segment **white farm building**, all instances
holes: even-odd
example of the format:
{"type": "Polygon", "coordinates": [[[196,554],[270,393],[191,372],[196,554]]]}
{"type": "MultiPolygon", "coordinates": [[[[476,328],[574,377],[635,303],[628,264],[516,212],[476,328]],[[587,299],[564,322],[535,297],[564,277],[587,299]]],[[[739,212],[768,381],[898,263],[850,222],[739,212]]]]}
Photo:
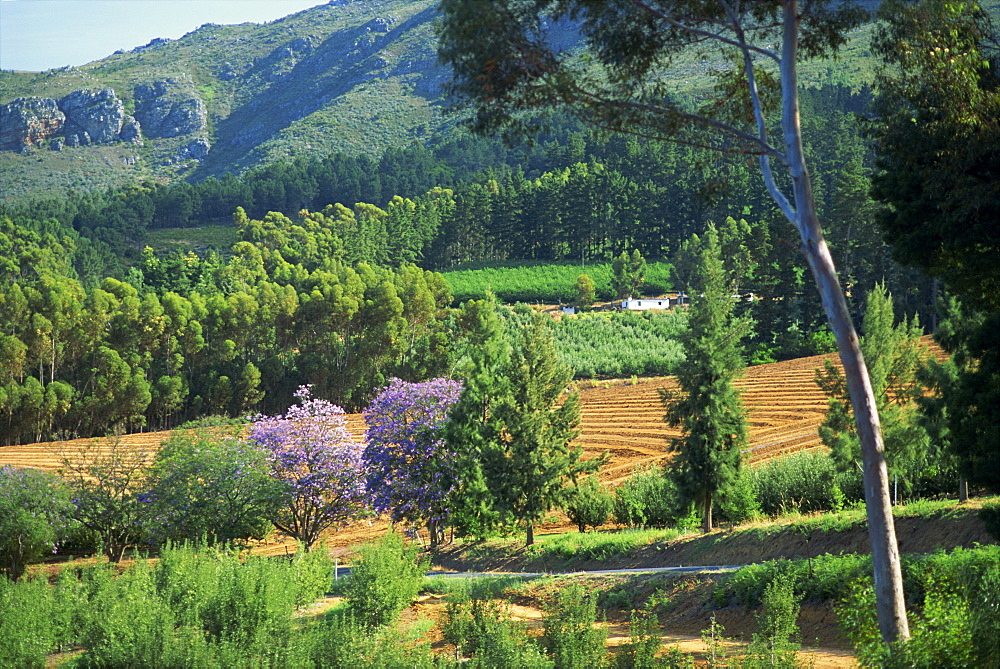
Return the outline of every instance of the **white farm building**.
{"type": "Polygon", "coordinates": [[[687,296],[682,293],[675,296],[669,296],[654,298],[642,298],[634,299],[630,297],[621,302],[621,309],[626,310],[634,310],[639,311],[644,310],[667,309],[682,304],[687,304],[687,296]]]}

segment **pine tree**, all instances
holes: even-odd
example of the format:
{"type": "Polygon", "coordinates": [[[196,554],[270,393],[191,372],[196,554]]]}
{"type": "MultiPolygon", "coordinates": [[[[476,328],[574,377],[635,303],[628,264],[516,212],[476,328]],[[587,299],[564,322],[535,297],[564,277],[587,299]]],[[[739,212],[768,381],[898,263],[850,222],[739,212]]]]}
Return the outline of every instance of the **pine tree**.
{"type": "Polygon", "coordinates": [[[459,352],[455,376],[463,381],[463,391],[450,412],[444,436],[447,449],[455,454],[457,486],[452,494],[452,524],[460,535],[486,536],[493,528],[503,523],[505,519],[498,508],[484,468],[487,458],[495,449],[502,427],[496,416],[495,405],[507,391],[503,371],[510,359],[510,346],[504,334],[503,325],[498,316],[496,299],[491,295],[485,300],[470,300],[463,305],[458,315],[458,330],[464,337],[462,343],[464,350],[459,352]]]}
{"type": "Polygon", "coordinates": [[[575,286],[575,298],[573,304],[579,310],[591,308],[595,300],[595,287],[593,279],[588,275],[584,273],[578,276],[575,286]]]}
{"type": "Polygon", "coordinates": [[[639,291],[645,280],[647,265],[646,260],[637,249],[630,254],[625,250],[612,261],[612,290],[619,299],[639,296],[639,291]]]}
{"type": "MultiPolygon", "coordinates": [[[[913,399],[916,377],[924,352],[918,341],[922,331],[915,317],[896,324],[892,300],[884,285],[879,284],[867,295],[860,345],[869,369],[878,412],[882,418],[887,462],[891,473],[906,480],[911,478],[927,454],[928,442],[927,432],[915,420],[913,399]]],[[[817,382],[830,399],[827,416],[819,430],[822,440],[831,450],[831,456],[842,471],[861,465],[861,448],[857,435],[844,375],[826,359],[824,372],[817,372],[817,382]]]]}
{"type": "Polygon", "coordinates": [[[747,441],[744,408],[733,382],[745,366],[740,353],[740,340],[750,327],[750,321],[733,317],[734,307],[721,257],[719,238],[714,226],[710,226],[704,236],[699,257],[699,286],[690,308],[689,329],[682,341],[687,358],[677,371],[678,391],[660,390],[661,398],[666,408],[665,422],[682,430],[681,437],[672,440],[671,449],[677,454],[669,467],[683,497],[703,508],[703,529],[708,533],[712,526],[712,504],[715,496],[726,491],[735,479],[741,466],[743,448],[747,441]]]}
{"type": "Polygon", "coordinates": [[[572,369],[559,361],[554,346],[551,326],[543,315],[537,314],[523,331],[508,368],[507,376],[510,392],[496,407],[496,414],[504,427],[488,465],[491,470],[490,483],[502,508],[527,526],[526,545],[533,545],[533,528],[546,512],[569,500],[570,489],[565,485],[580,476],[597,470],[605,458],[581,461],[582,447],[569,445],[579,433],[580,412],[579,395],[566,392],[572,377],[572,369]]]}

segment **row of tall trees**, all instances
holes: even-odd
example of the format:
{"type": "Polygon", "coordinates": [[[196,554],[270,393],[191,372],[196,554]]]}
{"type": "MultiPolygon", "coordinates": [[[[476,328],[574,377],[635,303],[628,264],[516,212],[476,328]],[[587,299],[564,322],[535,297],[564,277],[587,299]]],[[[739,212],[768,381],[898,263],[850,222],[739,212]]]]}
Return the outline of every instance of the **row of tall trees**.
{"type": "Polygon", "coordinates": [[[945,285],[950,295],[942,300],[944,320],[938,330],[938,340],[951,355],[950,361],[931,368],[928,380],[939,394],[920,400],[934,443],[955,453],[961,473],[971,482],[1000,492],[1000,442],[997,427],[1000,422],[1000,346],[996,333],[1000,322],[1000,268],[996,262],[1000,248],[1000,53],[997,29],[979,3],[954,4],[932,0],[911,4],[892,2],[883,6],[884,25],[873,45],[886,64],[879,75],[879,93],[869,131],[877,160],[873,194],[888,206],[880,212],[879,224],[894,244],[893,255],[901,262],[919,268],[945,285]]]}
{"type": "MultiPolygon", "coordinates": [[[[184,420],[211,414],[239,415],[256,410],[280,410],[298,385],[313,384],[317,393],[353,409],[366,403],[374,389],[392,375],[417,380],[447,368],[449,357],[444,329],[452,297],[441,276],[410,265],[389,269],[360,262],[349,266],[332,254],[307,252],[318,247],[319,232],[281,249],[241,241],[229,257],[189,258],[184,271],[172,276],[156,271],[157,259],[152,256],[124,282],[108,277],[92,288],[73,278],[65,241],[23,234],[13,225],[6,238],[19,252],[9,255],[7,279],[0,284],[0,442],[38,441],[63,436],[94,436],[116,429],[168,428],[184,420]],[[295,263],[286,261],[281,252],[292,256],[295,263]]],[[[271,239],[296,233],[272,220],[271,239]]]]}

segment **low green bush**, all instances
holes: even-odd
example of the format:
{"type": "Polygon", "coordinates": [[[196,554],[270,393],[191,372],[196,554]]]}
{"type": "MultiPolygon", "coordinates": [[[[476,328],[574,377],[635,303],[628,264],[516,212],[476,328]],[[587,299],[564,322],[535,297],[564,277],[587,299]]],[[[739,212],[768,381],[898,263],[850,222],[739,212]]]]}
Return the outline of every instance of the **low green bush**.
{"type": "Polygon", "coordinates": [[[793,511],[805,513],[817,511],[839,510],[847,498],[839,486],[838,475],[833,462],[826,454],[802,452],[771,460],[752,471],[759,510],[765,514],[774,516],[793,511]]]}
{"type": "Polygon", "coordinates": [[[528,634],[525,626],[511,619],[509,605],[501,601],[471,596],[467,593],[459,592],[449,598],[443,632],[446,641],[456,646],[458,657],[471,657],[471,667],[526,667],[542,669],[552,667],[553,663],[545,656],[535,642],[528,634]]]}
{"type": "Polygon", "coordinates": [[[605,645],[607,634],[606,630],[595,627],[597,597],[578,584],[573,584],[557,592],[555,603],[544,620],[543,643],[554,661],[556,669],[598,668],[607,665],[607,653],[605,645]]]}
{"type": "Polygon", "coordinates": [[[871,571],[871,556],[855,554],[832,555],[824,554],[810,559],[775,560],[749,565],[719,579],[716,584],[713,596],[715,604],[721,607],[732,601],[743,606],[752,607],[761,604],[768,584],[777,579],[794,583],[795,594],[802,599],[819,602],[839,599],[847,593],[850,583],[871,571]]]}
{"type": "Polygon", "coordinates": [[[651,669],[662,666],[656,656],[662,647],[661,631],[657,618],[647,610],[632,612],[630,620],[630,642],[620,647],[615,657],[615,664],[621,669],[651,669]]]}
{"type": "Polygon", "coordinates": [[[388,533],[381,541],[360,547],[356,561],[352,563],[351,571],[346,588],[346,597],[354,616],[363,623],[374,627],[387,625],[394,621],[400,612],[414,600],[422,583],[427,564],[419,556],[419,546],[406,546],[402,537],[395,533],[388,533]]]}
{"type": "Polygon", "coordinates": [[[605,524],[610,517],[614,504],[614,496],[600,484],[597,475],[591,475],[573,487],[571,498],[565,508],[567,514],[570,519],[578,528],[581,533],[586,532],[588,527],[596,529],[605,524]]]}
{"type": "Polygon", "coordinates": [[[981,509],[979,513],[979,518],[983,521],[986,531],[996,540],[1000,541],[1000,504],[986,504],[981,509]]]}
{"type": "Polygon", "coordinates": [[[0,667],[46,667],[46,655],[55,644],[56,631],[51,623],[51,614],[55,610],[52,593],[44,579],[27,579],[15,583],[0,577],[0,667]]]}
{"type": "Polygon", "coordinates": [[[686,517],[688,509],[681,501],[675,484],[665,473],[662,468],[642,467],[635,469],[626,481],[615,489],[616,496],[612,514],[615,522],[630,527],[665,527],[676,525],[678,521],[686,517]]]}
{"type": "Polygon", "coordinates": [[[417,635],[393,628],[373,628],[357,620],[349,613],[338,612],[326,616],[320,623],[305,630],[303,639],[299,642],[300,654],[308,658],[308,665],[328,669],[426,669],[451,666],[451,662],[432,653],[429,643],[417,635]]]}
{"type": "Polygon", "coordinates": [[[916,667],[974,667],[997,666],[978,657],[972,634],[973,615],[969,601],[953,588],[943,584],[930,582],[921,611],[909,610],[910,638],[887,646],[880,637],[875,611],[874,586],[869,576],[855,582],[843,603],[837,609],[838,619],[856,649],[859,664],[864,667],[877,667],[890,669],[916,667]]]}
{"type": "Polygon", "coordinates": [[[795,585],[793,581],[783,578],[777,578],[766,585],[762,598],[762,609],[756,616],[758,628],[748,649],[748,657],[742,666],[748,669],[755,667],[774,669],[782,667],[793,669],[799,666],[796,655],[799,646],[795,639],[798,634],[799,595],[795,594],[795,585]]]}

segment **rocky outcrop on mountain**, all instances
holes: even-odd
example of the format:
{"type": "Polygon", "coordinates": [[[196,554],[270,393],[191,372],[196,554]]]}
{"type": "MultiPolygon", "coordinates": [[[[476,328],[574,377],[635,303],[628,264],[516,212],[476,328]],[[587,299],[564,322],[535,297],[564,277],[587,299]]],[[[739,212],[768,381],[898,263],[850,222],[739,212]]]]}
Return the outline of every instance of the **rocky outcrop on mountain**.
{"type": "Polygon", "coordinates": [[[80,144],[96,143],[101,144],[117,141],[125,120],[124,104],[116,96],[112,89],[82,89],[69,94],[59,102],[59,107],[66,116],[66,122],[62,133],[68,137],[76,135],[80,144]]]}
{"type": "Polygon", "coordinates": [[[143,146],[141,127],[138,121],[132,116],[126,116],[123,123],[119,136],[122,141],[133,144],[137,146],[143,146]]]}
{"type": "Polygon", "coordinates": [[[22,151],[58,134],[66,121],[66,115],[60,110],[56,101],[50,98],[32,97],[16,98],[9,104],[0,106],[0,150],[22,151]]]}
{"type": "Polygon", "coordinates": [[[134,91],[136,110],[135,116],[140,125],[145,136],[149,138],[168,138],[203,131],[207,125],[207,110],[201,99],[184,82],[168,79],[139,84],[134,91]]]}
{"type": "Polygon", "coordinates": [[[141,132],[135,120],[125,115],[123,102],[117,97],[112,89],[82,89],[73,92],[58,101],[41,97],[19,98],[0,108],[0,149],[22,151],[38,145],[48,139],[63,139],[51,148],[59,151],[65,146],[72,147],[91,144],[107,144],[122,139],[135,143],[141,143],[141,132]]]}
{"type": "Polygon", "coordinates": [[[389,15],[385,17],[377,17],[368,22],[365,26],[365,29],[370,32],[388,32],[397,22],[396,17],[389,15]]]}
{"type": "Polygon", "coordinates": [[[180,161],[188,159],[192,159],[200,161],[206,157],[211,149],[211,144],[206,138],[199,138],[194,140],[181,149],[177,156],[176,160],[180,161]]]}

